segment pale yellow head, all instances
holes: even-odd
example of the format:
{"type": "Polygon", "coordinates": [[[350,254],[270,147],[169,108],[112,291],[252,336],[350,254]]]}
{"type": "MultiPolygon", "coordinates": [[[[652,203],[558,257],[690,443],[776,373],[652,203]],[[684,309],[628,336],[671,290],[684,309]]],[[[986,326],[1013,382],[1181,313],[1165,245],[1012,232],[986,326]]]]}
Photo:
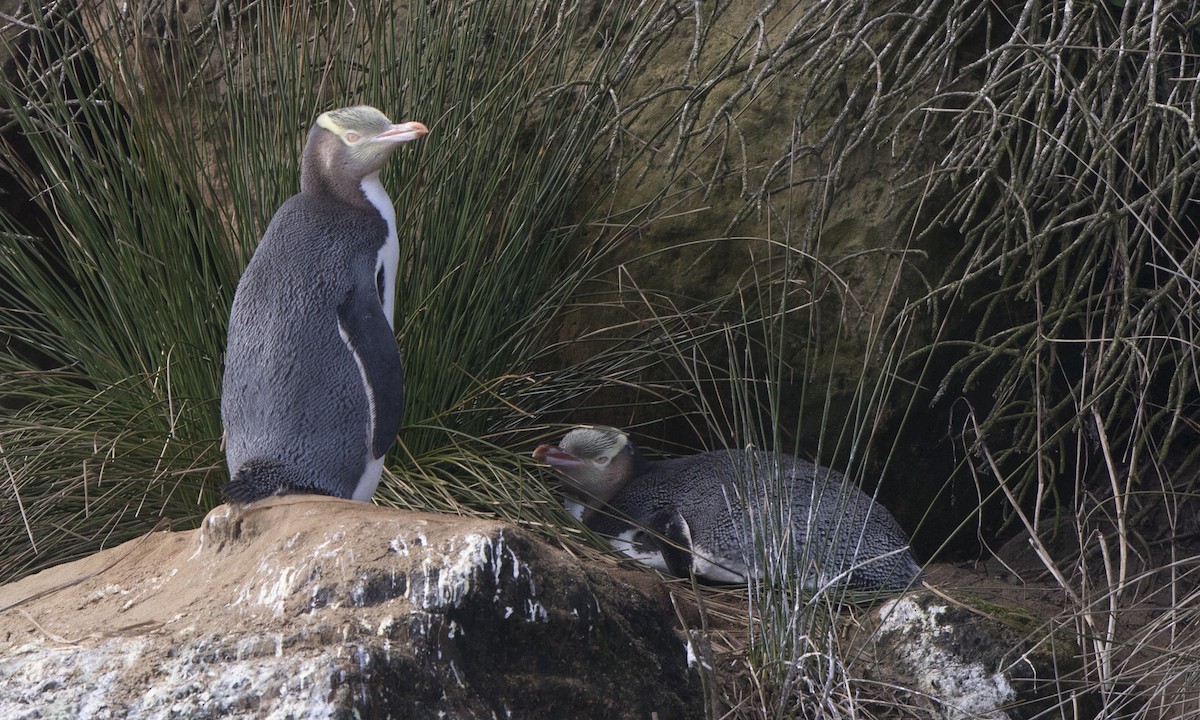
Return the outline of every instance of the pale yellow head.
{"type": "Polygon", "coordinates": [[[565,435],[558,445],[540,445],[534,452],[534,458],[549,465],[562,475],[568,484],[585,496],[606,502],[630,479],[635,467],[635,450],[626,433],[614,428],[601,426],[582,426],[572,430],[565,435]]]}
{"type": "Polygon", "coordinates": [[[380,171],[393,152],[403,143],[418,139],[428,133],[427,127],[419,122],[392,123],[382,112],[370,106],[360,105],[328,111],[318,117],[309,134],[302,163],[301,189],[305,191],[322,191],[354,201],[361,193],[360,187],[363,179],[380,171]]]}

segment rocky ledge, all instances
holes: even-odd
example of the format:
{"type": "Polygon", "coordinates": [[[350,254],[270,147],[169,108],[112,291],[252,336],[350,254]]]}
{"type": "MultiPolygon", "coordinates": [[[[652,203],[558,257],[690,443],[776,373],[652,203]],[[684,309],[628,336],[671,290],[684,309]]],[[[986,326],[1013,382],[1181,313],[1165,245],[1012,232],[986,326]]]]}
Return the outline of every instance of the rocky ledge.
{"type": "Polygon", "coordinates": [[[221,505],[210,513],[200,529],[187,532],[158,532],[0,588],[0,716],[11,720],[54,717],[233,718],[679,718],[701,716],[684,643],[666,609],[641,592],[504,523],[406,512],[314,496],[291,496],[237,509],[221,505]]]}

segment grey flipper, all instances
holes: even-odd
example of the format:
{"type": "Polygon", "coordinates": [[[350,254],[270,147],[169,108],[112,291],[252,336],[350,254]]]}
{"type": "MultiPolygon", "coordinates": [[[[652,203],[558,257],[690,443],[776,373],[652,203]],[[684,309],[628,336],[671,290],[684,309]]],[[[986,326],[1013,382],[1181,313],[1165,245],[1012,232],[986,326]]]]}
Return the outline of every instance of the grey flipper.
{"type": "Polygon", "coordinates": [[[693,543],[689,524],[677,508],[662,509],[653,519],[651,526],[662,537],[654,537],[654,542],[662,556],[664,563],[671,574],[680,577],[688,577],[693,569],[693,543]]]}
{"type": "Polygon", "coordinates": [[[580,426],[567,433],[559,446],[539,445],[533,456],[563,474],[573,492],[599,499],[605,504],[581,519],[594,531],[609,538],[613,548],[646,565],[681,576],[691,575],[716,582],[741,582],[763,576],[758,548],[767,544],[776,559],[788,559],[801,585],[813,589],[837,584],[855,590],[903,590],[919,580],[921,568],[911,553],[907,535],[887,510],[835,471],[787,454],[753,450],[717,450],[679,458],[649,461],[642,458],[623,431],[601,426],[580,426]]]}
{"type": "Polygon", "coordinates": [[[384,314],[376,288],[374,283],[367,285],[359,284],[352,288],[337,309],[339,328],[362,373],[372,418],[373,435],[371,449],[374,458],[381,458],[393,442],[402,421],[404,392],[403,367],[393,331],[384,314]]]}

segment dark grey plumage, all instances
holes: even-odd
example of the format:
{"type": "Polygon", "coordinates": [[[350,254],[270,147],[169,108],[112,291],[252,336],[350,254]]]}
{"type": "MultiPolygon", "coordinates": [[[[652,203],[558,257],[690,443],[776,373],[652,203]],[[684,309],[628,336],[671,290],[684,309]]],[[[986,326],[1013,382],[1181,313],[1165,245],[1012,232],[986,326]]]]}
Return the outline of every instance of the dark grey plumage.
{"type": "Polygon", "coordinates": [[[310,131],[302,162],[301,192],[284,203],[276,213],[238,285],[230,316],[222,396],[222,415],[231,480],[221,491],[230,501],[247,502],[275,494],[305,492],[368,500],[378,484],[384,455],[393,442],[402,418],[404,390],[402,364],[392,324],[398,253],[394,211],[377,175],[398,144],[426,134],[420,122],[394,125],[377,109],[360,106],[323,113],[310,131]]]}
{"type": "Polygon", "coordinates": [[[722,450],[660,461],[645,460],[623,432],[614,429],[586,427],[570,431],[558,446],[541,445],[534,456],[559,471],[580,497],[579,514],[587,525],[610,539],[615,548],[651,566],[679,575],[695,574],[714,581],[735,582],[760,574],[754,527],[763,528],[766,514],[771,511],[790,532],[792,558],[805,584],[811,587],[833,583],[860,590],[899,590],[908,587],[921,572],[908,547],[908,537],[887,510],[844,480],[841,474],[788,455],[751,450],[722,450]]]}

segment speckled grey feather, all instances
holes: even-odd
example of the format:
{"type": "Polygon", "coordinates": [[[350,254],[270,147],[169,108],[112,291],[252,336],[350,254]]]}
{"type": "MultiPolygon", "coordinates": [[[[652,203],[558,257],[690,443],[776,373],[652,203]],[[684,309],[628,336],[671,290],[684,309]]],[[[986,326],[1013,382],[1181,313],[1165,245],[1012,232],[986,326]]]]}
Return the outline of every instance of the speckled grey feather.
{"type": "MultiPolygon", "coordinates": [[[[389,400],[387,421],[379,423],[377,435],[395,437],[403,401],[402,366],[394,338],[383,314],[375,286],[374,259],[388,229],[375,210],[340,206],[327,197],[301,194],[289,199],[277,213],[240,282],[231,315],[222,401],[229,466],[238,469],[249,459],[270,458],[282,466],[283,480],[294,491],[309,491],[350,497],[363,470],[368,447],[362,431],[369,407],[357,364],[339,334],[339,313],[360,314],[363,326],[391,341],[391,353],[379,353],[380,376],[393,378],[393,388],[381,394],[389,400]],[[339,242],[328,242],[331,235],[341,238],[339,242]]],[[[372,450],[382,456],[378,437],[372,450]]]]}
{"type": "Polygon", "coordinates": [[[314,124],[305,152],[301,193],[287,200],[274,216],[239,283],[230,316],[221,409],[231,481],[222,491],[228,500],[246,502],[274,494],[304,491],[352,498],[371,463],[378,463],[391,445],[401,421],[404,391],[400,353],[383,304],[385,298],[378,271],[381,249],[389,239],[389,224],[364,193],[362,178],[382,165],[387,153],[366,162],[330,164],[325,157],[338,157],[340,137],[314,124]]]}
{"type": "MultiPolygon", "coordinates": [[[[598,472],[622,476],[607,503],[584,516],[588,525],[604,536],[627,539],[632,547],[614,541],[614,547],[678,575],[690,570],[703,577],[724,581],[760,575],[751,526],[762,528],[765,509],[771,508],[779,516],[789,515],[794,565],[808,587],[833,583],[860,590],[899,590],[909,586],[921,571],[909,548],[906,534],[887,510],[846,481],[841,474],[789,455],[750,450],[720,450],[679,458],[655,461],[643,459],[631,442],[624,442],[598,472]],[[691,567],[674,552],[670,546],[686,543],[691,554],[691,567]]],[[[534,455],[558,469],[571,482],[583,466],[564,450],[569,447],[579,453],[584,443],[572,443],[570,433],[560,447],[542,446],[534,455]]]]}
{"type": "Polygon", "coordinates": [[[803,557],[804,547],[794,549],[803,563],[822,567],[816,583],[824,583],[848,571],[850,589],[903,589],[921,571],[907,548],[908,538],[888,511],[856,488],[845,483],[842,475],[788,455],[774,456],[766,452],[725,450],[660,461],[647,461],[645,471],[628,482],[610,501],[606,512],[597,515],[591,525],[600,533],[616,537],[633,526],[620,517],[654,528],[651,520],[673,510],[688,520],[692,541],[739,574],[758,565],[744,513],[763,514],[765,487],[783,486],[791,493],[793,538],[807,538],[809,557],[803,557]],[[782,482],[777,483],[763,476],[777,472],[782,482]],[[879,558],[897,550],[897,555],[879,558]]]}

